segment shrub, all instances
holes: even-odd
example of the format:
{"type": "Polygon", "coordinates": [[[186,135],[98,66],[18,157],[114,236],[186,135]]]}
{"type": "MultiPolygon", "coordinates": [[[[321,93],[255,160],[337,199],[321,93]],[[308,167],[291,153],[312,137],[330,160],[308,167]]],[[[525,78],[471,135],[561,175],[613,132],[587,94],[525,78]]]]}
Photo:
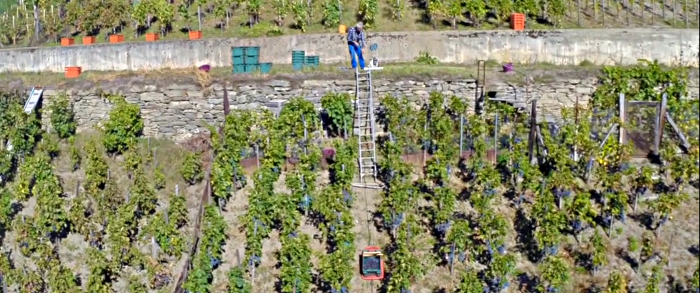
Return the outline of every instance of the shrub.
{"type": "Polygon", "coordinates": [[[193,185],[199,182],[203,179],[202,168],[202,164],[200,156],[198,153],[189,153],[185,156],[180,172],[183,178],[188,184],[193,185]]]}
{"type": "Polygon", "coordinates": [[[69,138],[75,134],[76,130],[75,114],[72,107],[69,99],[66,94],[61,94],[56,97],[49,107],[50,115],[50,120],[52,128],[61,139],[69,138]]]}
{"type": "Polygon", "coordinates": [[[69,139],[70,147],[69,154],[70,152],[70,160],[72,167],[72,171],[76,171],[80,168],[81,160],[82,160],[81,156],[80,149],[76,146],[74,137],[70,137],[69,139]]]}
{"type": "Polygon", "coordinates": [[[35,147],[40,140],[42,132],[41,127],[41,121],[36,111],[29,114],[24,113],[23,104],[13,103],[3,103],[0,107],[0,129],[6,144],[8,139],[12,146],[12,153],[19,156],[28,156],[33,152],[35,147]]]}
{"type": "Polygon", "coordinates": [[[330,93],[321,98],[321,104],[329,120],[330,124],[328,127],[334,137],[344,135],[344,129],[351,133],[353,125],[353,108],[350,95],[346,93],[338,93],[340,94],[330,93]]]}
{"type": "Polygon", "coordinates": [[[38,147],[40,151],[42,151],[46,153],[52,159],[58,156],[60,151],[58,144],[58,140],[56,136],[50,135],[45,135],[42,141],[40,142],[38,147]]]}
{"type": "Polygon", "coordinates": [[[157,190],[161,190],[165,187],[166,181],[165,175],[161,169],[157,167],[154,172],[154,176],[153,180],[154,182],[154,186],[157,190]]]}
{"type": "Polygon", "coordinates": [[[141,135],[144,127],[144,124],[141,115],[139,106],[134,104],[127,103],[123,96],[115,95],[111,95],[107,97],[114,103],[114,108],[110,111],[109,118],[104,124],[102,128],[103,136],[103,144],[107,152],[112,153],[120,154],[129,149],[129,143],[133,141],[141,135]]]}

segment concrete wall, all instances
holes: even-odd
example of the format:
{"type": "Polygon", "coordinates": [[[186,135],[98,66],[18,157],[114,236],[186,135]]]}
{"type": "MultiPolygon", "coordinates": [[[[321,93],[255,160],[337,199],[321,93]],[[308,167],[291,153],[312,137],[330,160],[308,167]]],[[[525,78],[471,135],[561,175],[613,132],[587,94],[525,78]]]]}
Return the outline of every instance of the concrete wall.
{"type": "MultiPolygon", "coordinates": [[[[123,94],[129,102],[140,105],[145,125],[145,135],[156,137],[163,137],[181,141],[207,129],[203,122],[210,124],[223,121],[223,85],[215,84],[205,89],[193,83],[162,83],[136,78],[131,78],[127,80],[106,81],[95,84],[83,84],[78,87],[60,88],[53,87],[44,93],[44,104],[49,104],[54,96],[64,91],[71,96],[78,123],[81,128],[90,128],[107,118],[112,105],[98,94],[103,90],[123,94]]],[[[229,83],[227,89],[232,108],[249,109],[269,106],[273,100],[288,100],[294,97],[303,97],[320,107],[320,98],[328,92],[345,92],[354,94],[354,80],[306,80],[302,81],[275,79],[270,81],[229,83]]],[[[437,91],[449,96],[454,95],[465,98],[473,110],[475,84],[473,80],[427,80],[374,80],[376,96],[380,97],[388,94],[405,97],[417,103],[426,102],[431,91],[437,91]]],[[[544,84],[534,86],[529,89],[532,97],[538,99],[538,114],[546,116],[558,116],[562,107],[572,107],[577,99],[583,104],[587,103],[595,89],[597,80],[594,76],[581,79],[560,78],[544,84]]],[[[521,97],[525,91],[524,88],[501,82],[492,82],[487,90],[497,92],[498,96],[511,96],[517,92],[521,97]]],[[[693,81],[689,88],[691,98],[698,96],[698,83],[693,81]]],[[[50,115],[43,115],[47,120],[50,115]]]]}
{"type": "MultiPolygon", "coordinates": [[[[639,59],[656,59],[665,64],[680,64],[698,66],[698,57],[700,33],[698,29],[607,29],[603,30],[563,30],[541,31],[449,31],[381,33],[369,34],[369,43],[377,43],[379,48],[376,54],[383,62],[410,62],[422,51],[428,51],[443,62],[472,64],[477,60],[494,60],[500,62],[526,63],[545,62],[561,65],[575,65],[585,60],[597,64],[634,64],[639,59]]],[[[125,43],[116,44],[79,45],[68,47],[48,47],[0,50],[0,72],[63,72],[66,66],[80,66],[84,71],[93,70],[105,71],[120,70],[148,70],[168,68],[186,68],[195,65],[209,64],[215,67],[231,66],[231,46],[261,46],[261,62],[272,62],[276,64],[291,64],[291,50],[304,50],[310,55],[319,55],[322,63],[340,63],[348,60],[348,51],[343,34],[317,34],[313,35],[295,35],[270,38],[243,39],[237,38],[125,43]]]]}

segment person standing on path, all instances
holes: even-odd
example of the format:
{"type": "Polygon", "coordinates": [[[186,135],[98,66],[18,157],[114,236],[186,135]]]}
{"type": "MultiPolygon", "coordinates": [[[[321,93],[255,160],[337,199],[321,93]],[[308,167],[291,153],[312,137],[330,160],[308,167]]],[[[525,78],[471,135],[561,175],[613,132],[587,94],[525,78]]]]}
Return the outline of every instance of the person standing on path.
{"type": "Polygon", "coordinates": [[[348,30],[347,38],[351,59],[352,68],[356,70],[359,60],[359,65],[361,69],[365,69],[365,61],[363,56],[363,52],[365,47],[366,42],[366,38],[363,29],[363,23],[359,22],[353,27],[348,30]]]}

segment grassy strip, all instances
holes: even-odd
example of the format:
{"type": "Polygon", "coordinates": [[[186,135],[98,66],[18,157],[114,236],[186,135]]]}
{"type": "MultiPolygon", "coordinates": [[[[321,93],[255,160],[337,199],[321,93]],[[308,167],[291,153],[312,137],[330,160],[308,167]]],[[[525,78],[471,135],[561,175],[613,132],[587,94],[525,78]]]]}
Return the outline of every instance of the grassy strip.
{"type": "MultiPolygon", "coordinates": [[[[208,75],[200,72],[194,68],[188,69],[169,69],[149,71],[86,71],[77,79],[66,79],[63,73],[0,73],[0,82],[7,84],[21,82],[26,86],[68,85],[87,81],[91,82],[108,81],[138,77],[143,80],[154,79],[190,80],[205,85],[218,80],[250,81],[274,79],[274,78],[303,80],[310,79],[354,79],[354,71],[340,64],[330,65],[322,64],[317,68],[294,71],[290,65],[274,65],[271,74],[253,74],[233,75],[231,67],[212,68],[208,75]]],[[[477,69],[476,65],[448,64],[425,65],[414,63],[398,63],[382,65],[384,69],[373,74],[376,79],[389,79],[408,78],[425,79],[429,78],[442,79],[475,79],[477,75],[477,69]]],[[[589,76],[599,71],[600,67],[588,64],[582,64],[578,66],[558,66],[545,63],[522,65],[517,65],[515,73],[507,74],[501,73],[501,65],[494,62],[486,62],[487,79],[495,78],[499,80],[515,83],[522,83],[528,75],[537,83],[547,83],[564,71],[569,72],[576,72],[582,76],[589,76]]]]}

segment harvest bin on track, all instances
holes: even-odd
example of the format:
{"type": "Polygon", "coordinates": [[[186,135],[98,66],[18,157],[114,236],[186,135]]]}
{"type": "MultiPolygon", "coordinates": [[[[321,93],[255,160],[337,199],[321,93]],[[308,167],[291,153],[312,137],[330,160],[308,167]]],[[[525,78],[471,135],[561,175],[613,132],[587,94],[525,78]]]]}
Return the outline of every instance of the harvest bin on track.
{"type": "Polygon", "coordinates": [[[373,246],[369,246],[364,249],[361,254],[360,259],[361,271],[360,271],[362,279],[367,280],[382,280],[384,277],[384,270],[385,270],[383,258],[383,254],[381,251],[380,247],[373,246]]]}

